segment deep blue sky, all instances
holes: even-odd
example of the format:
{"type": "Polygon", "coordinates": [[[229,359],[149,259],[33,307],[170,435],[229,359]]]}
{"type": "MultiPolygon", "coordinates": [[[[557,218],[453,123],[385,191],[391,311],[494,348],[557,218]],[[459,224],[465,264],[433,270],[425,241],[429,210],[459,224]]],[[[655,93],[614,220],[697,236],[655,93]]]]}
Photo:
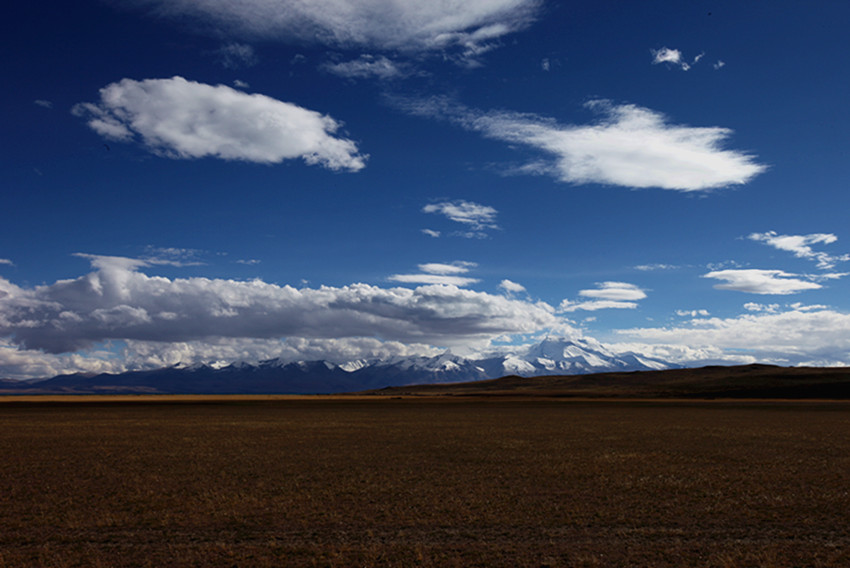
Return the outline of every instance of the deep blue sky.
{"type": "Polygon", "coordinates": [[[643,2],[500,0],[443,3],[325,0],[314,13],[298,13],[287,1],[251,0],[243,3],[137,0],[21,3],[7,9],[0,36],[4,80],[0,179],[5,203],[0,218],[0,374],[19,378],[88,369],[115,370],[215,360],[349,358],[435,352],[447,347],[462,353],[485,350],[495,343],[522,343],[546,333],[595,337],[614,350],[629,349],[688,364],[759,361],[786,364],[850,364],[850,304],[847,299],[848,201],[849,4],[843,1],[643,2]]]}

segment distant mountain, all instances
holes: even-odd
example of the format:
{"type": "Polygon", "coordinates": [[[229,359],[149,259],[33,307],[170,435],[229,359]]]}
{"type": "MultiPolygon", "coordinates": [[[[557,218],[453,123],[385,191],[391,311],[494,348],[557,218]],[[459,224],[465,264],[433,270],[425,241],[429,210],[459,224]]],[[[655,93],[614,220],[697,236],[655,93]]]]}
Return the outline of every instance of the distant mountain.
{"type": "Polygon", "coordinates": [[[273,359],[254,364],[238,363],[218,368],[206,365],[176,366],[153,370],[128,372],[119,374],[75,374],[28,382],[0,381],[0,393],[151,393],[174,394],[257,394],[270,393],[293,394],[350,392],[416,384],[453,383],[491,379],[509,375],[528,377],[556,374],[579,374],[620,371],[655,370],[676,367],[669,363],[632,354],[615,355],[596,341],[583,339],[548,338],[535,345],[519,348],[514,352],[498,354],[476,359],[462,357],[447,351],[437,356],[398,357],[386,360],[356,360],[339,365],[324,361],[289,362],[273,359]]]}

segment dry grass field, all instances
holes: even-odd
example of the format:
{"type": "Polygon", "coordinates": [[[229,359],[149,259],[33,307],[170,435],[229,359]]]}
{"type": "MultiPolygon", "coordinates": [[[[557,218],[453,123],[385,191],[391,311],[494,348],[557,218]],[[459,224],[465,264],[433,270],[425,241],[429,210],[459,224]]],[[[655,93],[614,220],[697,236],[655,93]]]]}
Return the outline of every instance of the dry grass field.
{"type": "Polygon", "coordinates": [[[0,567],[193,566],[850,566],[850,404],[823,402],[687,402],[380,398],[146,401],[142,402],[0,402],[0,567]]]}

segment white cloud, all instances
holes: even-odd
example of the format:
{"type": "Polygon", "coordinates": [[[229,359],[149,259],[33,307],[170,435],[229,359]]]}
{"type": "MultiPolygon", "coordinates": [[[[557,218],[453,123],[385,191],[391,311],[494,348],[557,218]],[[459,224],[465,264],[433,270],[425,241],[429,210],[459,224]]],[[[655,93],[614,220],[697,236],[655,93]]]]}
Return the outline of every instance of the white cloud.
{"type": "Polygon", "coordinates": [[[242,362],[256,363],[264,360],[277,359],[287,362],[306,360],[325,360],[338,364],[361,359],[384,359],[417,355],[435,356],[443,351],[425,344],[388,341],[365,337],[333,339],[315,338],[260,339],[244,338],[213,338],[201,341],[165,342],[132,340],[123,342],[123,347],[98,346],[85,352],[53,354],[37,350],[23,349],[0,337],[0,378],[23,379],[44,378],[73,373],[119,373],[128,371],[158,369],[166,366],[242,362]]]}
{"type": "Polygon", "coordinates": [[[580,290],[579,295],[585,298],[594,298],[589,301],[571,301],[566,299],[562,301],[559,307],[559,312],[571,312],[579,310],[588,311],[594,311],[604,309],[635,309],[638,305],[636,301],[646,298],[646,293],[634,284],[610,281],[597,284],[597,288],[580,290]]]}
{"type": "Polygon", "coordinates": [[[780,308],[780,304],[763,304],[752,302],[748,302],[743,305],[744,309],[748,311],[755,312],[764,312],[775,313],[780,308]]]}
{"type": "Polygon", "coordinates": [[[833,256],[823,252],[815,252],[810,245],[817,244],[830,244],[838,240],[834,234],[820,233],[805,235],[779,235],[774,230],[763,233],[753,233],[748,236],[749,239],[764,243],[777,249],[793,253],[797,257],[816,261],[819,269],[832,269],[836,263],[850,260],[850,255],[846,254],[837,256],[833,256]]]}
{"type": "Polygon", "coordinates": [[[468,286],[479,281],[478,279],[469,277],[457,276],[460,274],[464,274],[477,265],[474,263],[463,261],[456,261],[450,264],[438,263],[429,263],[417,265],[421,272],[420,274],[397,274],[389,277],[389,281],[407,283],[446,285],[462,287],[468,286]]]}
{"type": "Polygon", "coordinates": [[[100,89],[100,103],[81,103],[74,107],[74,114],[87,118],[89,127],[106,138],[122,141],[138,140],[152,152],[168,157],[190,159],[210,156],[230,160],[239,160],[262,163],[279,163],[287,159],[301,158],[309,164],[318,164],[334,170],[358,171],[364,167],[367,156],[360,154],[353,140],[333,136],[341,125],[328,116],[259,94],[248,94],[224,85],[215,86],[189,81],[180,76],[168,79],[122,80],[100,89]]]}
{"type": "Polygon", "coordinates": [[[137,270],[146,264],[142,260],[91,255],[90,259],[96,270],[81,277],[24,289],[0,277],[0,336],[12,336],[16,345],[26,349],[40,349],[52,353],[77,351],[107,340],[174,342],[209,341],[222,338],[261,339],[287,338],[326,339],[369,337],[383,340],[449,346],[484,340],[506,333],[531,333],[560,323],[552,307],[544,303],[533,303],[444,284],[405,288],[384,288],[363,284],[312,289],[273,285],[259,280],[243,281],[201,278],[172,279],[145,275],[137,270]]]}
{"type": "MultiPolygon", "coordinates": [[[[730,318],[711,318],[692,321],[686,326],[659,328],[641,328],[618,330],[618,334],[626,338],[670,348],[680,348],[692,352],[678,361],[693,363],[699,361],[753,362],[758,361],[786,365],[811,364],[814,360],[831,364],[850,364],[850,314],[841,313],[821,306],[805,306],[797,304],[779,313],[769,311],[744,314],[730,318]],[[702,356],[696,356],[702,350],[702,356]]],[[[648,348],[641,352],[652,353],[648,348]]]]}
{"type": "Polygon", "coordinates": [[[730,269],[710,272],[702,276],[723,281],[726,283],[713,285],[715,289],[731,290],[749,293],[768,295],[787,295],[806,290],[820,289],[822,286],[814,282],[796,278],[797,275],[778,270],[746,269],[730,269]]]}
{"type": "Polygon", "coordinates": [[[354,60],[344,62],[323,64],[321,68],[333,74],[348,78],[376,78],[386,80],[403,78],[409,76],[412,72],[408,64],[394,62],[384,56],[376,56],[365,54],[354,60]]]}
{"type": "Polygon", "coordinates": [[[681,51],[674,49],[664,47],[657,50],[650,50],[653,56],[652,64],[666,64],[669,66],[674,66],[686,71],[690,70],[692,66],[697,64],[705,55],[704,51],[699,54],[689,64],[685,59],[681,51]]]}
{"type": "Polygon", "coordinates": [[[216,51],[221,63],[225,68],[234,69],[253,66],[257,64],[258,58],[254,49],[251,45],[232,42],[224,45],[216,51]]]}
{"type": "Polygon", "coordinates": [[[658,50],[651,50],[654,58],[652,64],[666,63],[680,66],[685,70],[689,70],[689,65],[683,61],[682,53],[678,50],[665,47],[658,50]]]}
{"type": "Polygon", "coordinates": [[[0,258],[0,265],[9,265],[13,266],[14,264],[11,260],[7,259],[0,258]]]}
{"type": "Polygon", "coordinates": [[[713,63],[713,68],[716,70],[718,70],[725,66],[726,64],[724,61],[720,60],[718,60],[714,65],[713,63]]]}
{"type": "Polygon", "coordinates": [[[470,269],[476,267],[476,263],[465,261],[456,261],[450,264],[440,263],[428,263],[418,265],[419,269],[424,272],[434,274],[461,274],[469,272],[470,269]]]}
{"type": "Polygon", "coordinates": [[[428,229],[421,229],[422,233],[428,236],[435,238],[437,238],[441,236],[441,232],[436,230],[428,229]]]}
{"type": "Polygon", "coordinates": [[[510,33],[523,29],[533,21],[542,2],[538,0],[442,0],[438,2],[423,2],[419,0],[244,0],[237,2],[225,0],[135,0],[141,6],[154,5],[158,14],[183,19],[187,16],[213,23],[215,28],[242,37],[273,39],[292,43],[321,44],[342,48],[363,47],[414,52],[451,49],[458,50],[467,58],[488,50],[494,41],[510,33]]]}
{"type": "Polygon", "coordinates": [[[480,281],[475,278],[449,275],[429,274],[396,274],[390,276],[388,279],[395,282],[411,284],[444,285],[450,286],[465,287],[480,281]]]}
{"type": "Polygon", "coordinates": [[[455,233],[468,238],[483,238],[487,236],[486,230],[499,228],[495,221],[498,213],[495,208],[463,200],[444,202],[426,205],[421,211],[428,213],[442,214],[450,220],[468,226],[470,231],[455,233]]]}
{"type": "Polygon", "coordinates": [[[48,100],[38,99],[34,101],[34,105],[40,106],[44,108],[51,109],[53,108],[53,103],[48,100]]]}
{"type": "Polygon", "coordinates": [[[646,298],[645,292],[635,285],[622,282],[604,282],[599,284],[597,289],[591,289],[581,290],[578,295],[598,299],[617,301],[634,301],[646,298]]]}
{"type": "Polygon", "coordinates": [[[640,265],[633,267],[637,270],[644,271],[669,270],[672,270],[678,268],[678,266],[659,263],[654,264],[640,265]]]}
{"type": "Polygon", "coordinates": [[[694,318],[699,317],[706,317],[710,315],[709,311],[705,309],[699,309],[697,310],[676,310],[676,315],[683,317],[690,317],[694,318]]]}
{"type": "Polygon", "coordinates": [[[654,187],[683,191],[699,191],[746,183],[766,169],[747,153],[721,149],[722,142],[733,133],[730,129],[719,127],[697,127],[670,125],[661,113],[633,105],[615,105],[603,100],[592,101],[587,106],[604,116],[598,123],[587,125],[562,125],[550,119],[530,114],[503,112],[481,112],[458,105],[444,98],[409,100],[396,98],[391,101],[411,114],[449,120],[487,137],[511,143],[530,146],[553,156],[551,161],[536,161],[516,170],[525,173],[550,174],[562,181],[575,184],[595,183],[642,188],[654,187]]]}
{"type": "Polygon", "coordinates": [[[637,308],[638,304],[634,302],[607,300],[598,300],[578,302],[574,302],[565,299],[560,303],[558,311],[564,313],[574,312],[578,310],[589,311],[594,311],[604,309],[633,309],[637,308]]]}
{"type": "Polygon", "coordinates": [[[526,288],[520,284],[507,279],[503,279],[499,284],[499,288],[510,294],[526,293],[526,288]]]}
{"type": "Polygon", "coordinates": [[[244,90],[250,88],[250,84],[244,81],[237,79],[236,78],[233,82],[234,87],[244,90]]]}

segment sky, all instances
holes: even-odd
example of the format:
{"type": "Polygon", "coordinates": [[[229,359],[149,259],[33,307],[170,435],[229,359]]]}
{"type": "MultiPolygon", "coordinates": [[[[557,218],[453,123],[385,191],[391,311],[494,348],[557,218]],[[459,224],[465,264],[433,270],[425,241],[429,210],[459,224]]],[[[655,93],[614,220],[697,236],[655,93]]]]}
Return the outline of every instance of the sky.
{"type": "Polygon", "coordinates": [[[515,350],[546,336],[594,338],[615,352],[633,351],[685,365],[759,363],[833,366],[850,364],[850,240],[847,148],[850,123],[849,3],[843,0],[702,1],[410,0],[85,0],[15,2],[0,23],[3,77],[0,170],[0,377],[24,379],[74,372],[116,372],[181,364],[365,358],[515,350]]]}

